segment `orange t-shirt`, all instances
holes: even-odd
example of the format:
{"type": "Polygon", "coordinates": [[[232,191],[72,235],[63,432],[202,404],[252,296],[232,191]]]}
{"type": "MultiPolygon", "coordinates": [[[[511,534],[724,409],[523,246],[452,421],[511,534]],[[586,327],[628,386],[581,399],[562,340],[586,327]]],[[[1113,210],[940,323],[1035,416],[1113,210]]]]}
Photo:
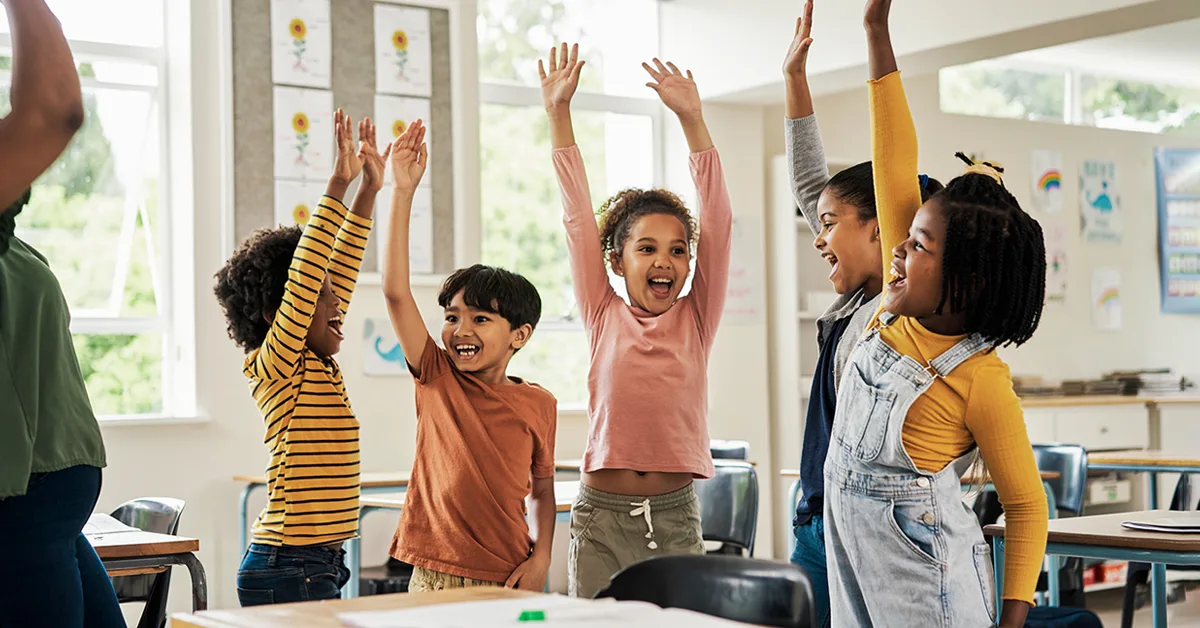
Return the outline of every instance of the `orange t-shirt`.
{"type": "Polygon", "coordinates": [[[420,375],[416,379],[417,444],[412,475],[400,520],[389,554],[402,561],[446,574],[501,583],[529,556],[533,542],[529,534],[525,500],[532,488],[532,478],[553,478],[556,425],[556,401],[552,394],[535,384],[513,379],[510,385],[492,386],[454,368],[446,352],[428,339],[420,361],[420,375]]]}

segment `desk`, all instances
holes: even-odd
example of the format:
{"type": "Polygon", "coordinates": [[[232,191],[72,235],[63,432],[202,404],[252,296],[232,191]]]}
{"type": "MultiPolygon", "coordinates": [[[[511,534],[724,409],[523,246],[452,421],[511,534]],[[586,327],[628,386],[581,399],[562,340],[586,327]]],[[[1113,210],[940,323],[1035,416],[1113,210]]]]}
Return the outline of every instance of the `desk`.
{"type": "Polygon", "coordinates": [[[503,588],[486,587],[418,593],[387,594],[354,599],[275,605],[187,614],[177,614],[171,617],[171,627],[176,628],[343,628],[336,613],[407,608],[437,604],[527,597],[538,598],[538,594],[503,588]]]}
{"type": "Polygon", "coordinates": [[[1149,506],[1152,511],[1158,508],[1158,473],[1200,473],[1200,457],[1193,453],[1189,454],[1155,450],[1129,450],[1125,451],[1089,453],[1088,460],[1089,469],[1100,471],[1114,471],[1140,473],[1147,473],[1149,480],[1149,506]]]}
{"type": "MultiPolygon", "coordinates": [[[[1151,582],[1153,621],[1154,628],[1166,628],[1166,564],[1200,566],[1200,535],[1144,532],[1128,530],[1120,526],[1123,521],[1134,520],[1148,522],[1165,518],[1193,517],[1200,525],[1200,513],[1185,513],[1169,511],[1144,511],[1057,519],[1049,522],[1046,553],[1050,554],[1109,560],[1146,562],[1152,564],[1151,582]]],[[[1004,524],[988,525],[984,531],[985,535],[994,537],[994,562],[996,578],[997,609],[1002,602],[1005,529],[1004,524]]]]}
{"type": "Polygon", "coordinates": [[[110,575],[131,575],[137,573],[154,573],[176,564],[187,567],[192,583],[193,610],[198,611],[207,609],[207,590],[206,577],[203,567],[194,554],[200,547],[197,539],[133,530],[127,531],[85,535],[94,548],[110,575]]]}
{"type": "MultiPolygon", "coordinates": [[[[360,498],[359,527],[361,533],[362,522],[367,514],[380,510],[402,510],[405,502],[406,492],[365,495],[360,498]]],[[[361,568],[361,544],[358,539],[351,539],[346,545],[346,566],[350,573],[350,579],[343,589],[343,597],[350,599],[359,597],[359,575],[361,568]]],[[[555,483],[556,511],[556,522],[569,522],[571,509],[579,490],[579,481],[560,481],[555,483]]]]}

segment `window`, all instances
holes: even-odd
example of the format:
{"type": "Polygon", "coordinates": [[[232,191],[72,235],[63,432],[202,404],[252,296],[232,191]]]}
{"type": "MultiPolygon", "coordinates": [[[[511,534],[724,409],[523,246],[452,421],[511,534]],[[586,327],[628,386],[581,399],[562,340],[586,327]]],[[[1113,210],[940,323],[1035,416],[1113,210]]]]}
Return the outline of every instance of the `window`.
{"type": "Polygon", "coordinates": [[[657,54],[657,9],[655,0],[481,0],[477,24],[481,84],[481,176],[483,261],[521,273],[534,282],[543,300],[543,316],[530,344],[514,358],[513,372],[547,387],[565,407],[585,407],[589,351],[574,299],[562,221],[559,191],[550,162],[550,143],[537,72],[537,59],[545,57],[556,41],[580,42],[580,56],[587,62],[573,106],[576,139],[586,160],[594,207],[622,188],[655,186],[660,179],[659,103],[644,85],[648,79],[639,64],[657,54]]]}
{"type": "Polygon", "coordinates": [[[1005,67],[985,62],[942,69],[939,74],[939,88],[941,108],[943,112],[969,115],[1063,122],[1066,103],[1066,75],[1061,72],[1043,72],[1005,67]]]}
{"type": "MultiPolygon", "coordinates": [[[[83,90],[86,121],[63,156],[35,182],[30,206],[18,218],[18,234],[47,256],[71,308],[74,343],[93,408],[98,415],[158,415],[180,410],[172,404],[173,387],[167,383],[171,368],[172,335],[170,286],[169,229],[165,103],[164,0],[129,0],[119,12],[91,0],[50,0],[49,5],[61,21],[75,57],[83,90]]],[[[11,57],[0,57],[3,113],[7,113],[11,57]]],[[[5,55],[12,54],[8,23],[0,17],[0,47],[5,55]]]]}

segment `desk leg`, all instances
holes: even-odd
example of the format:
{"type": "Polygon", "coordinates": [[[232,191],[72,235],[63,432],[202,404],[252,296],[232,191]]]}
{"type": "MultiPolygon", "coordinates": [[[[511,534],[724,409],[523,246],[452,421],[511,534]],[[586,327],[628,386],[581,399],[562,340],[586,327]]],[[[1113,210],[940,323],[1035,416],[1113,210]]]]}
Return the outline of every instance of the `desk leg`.
{"type": "Polygon", "coordinates": [[[241,490],[239,505],[239,552],[244,553],[248,547],[248,501],[251,494],[258,485],[254,484],[248,484],[241,490]]]}
{"type": "Polygon", "coordinates": [[[1004,554],[1005,550],[1004,545],[1005,541],[1004,537],[993,537],[993,554],[995,577],[995,581],[996,613],[998,618],[1003,606],[1003,580],[1004,554]]]}
{"type": "Polygon", "coordinates": [[[1150,494],[1149,499],[1149,506],[1150,510],[1158,510],[1158,473],[1150,470],[1148,473],[1150,494]]]}
{"type": "Polygon", "coordinates": [[[1167,598],[1166,565],[1161,563],[1156,563],[1151,565],[1151,584],[1153,623],[1154,628],[1167,628],[1167,598]]]}
{"type": "Polygon", "coordinates": [[[203,566],[195,555],[191,553],[178,555],[179,562],[187,567],[192,583],[192,593],[193,599],[192,604],[193,612],[207,610],[207,588],[206,575],[203,566]]]}

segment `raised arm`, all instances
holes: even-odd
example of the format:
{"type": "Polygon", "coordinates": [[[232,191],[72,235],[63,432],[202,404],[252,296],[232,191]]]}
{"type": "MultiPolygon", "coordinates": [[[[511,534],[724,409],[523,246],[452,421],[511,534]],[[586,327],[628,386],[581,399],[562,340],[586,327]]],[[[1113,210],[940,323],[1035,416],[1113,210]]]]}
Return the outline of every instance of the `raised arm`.
{"type": "Polygon", "coordinates": [[[573,45],[568,52],[567,43],[550,50],[548,67],[539,59],[538,68],[542,83],[542,93],[550,127],[553,163],[560,188],[564,213],[563,217],[575,294],[584,323],[589,326],[596,320],[606,303],[616,296],[609,281],[583,160],[575,141],[570,113],[570,102],[577,88],[580,72],[585,62],[578,60],[578,44],[573,45]]]}
{"type": "Polygon", "coordinates": [[[430,337],[412,292],[410,278],[409,237],[413,198],[427,165],[427,147],[424,142],[425,128],[421,120],[415,120],[390,147],[390,164],[393,174],[394,186],[391,204],[390,229],[386,236],[388,244],[382,273],[383,290],[390,318],[406,360],[414,375],[420,379],[422,358],[430,337]]]}
{"type": "Polygon", "coordinates": [[[813,2],[809,0],[805,5],[804,16],[797,20],[796,31],[783,66],[786,90],[785,131],[788,166],[793,197],[815,237],[822,230],[816,206],[820,195],[830,178],[806,73],[807,58],[812,42],[811,34],[813,2]]]}
{"type": "Polygon", "coordinates": [[[868,41],[871,78],[868,85],[872,135],[872,156],[878,220],[881,235],[883,258],[883,275],[885,279],[891,276],[890,267],[893,249],[907,238],[912,221],[922,203],[918,175],[918,148],[916,131],[896,65],[888,24],[891,0],[869,0],[866,7],[864,23],[868,41]]]}
{"type": "Polygon", "coordinates": [[[84,121],[84,110],[79,79],[70,50],[60,24],[43,0],[6,0],[4,4],[11,29],[13,49],[11,108],[10,114],[0,120],[0,213],[4,213],[62,153],[84,121]]]}
{"type": "Polygon", "coordinates": [[[382,155],[377,151],[374,126],[369,117],[358,124],[359,145],[357,158],[362,165],[363,178],[350,208],[350,212],[338,233],[329,267],[330,280],[333,291],[339,298],[341,311],[344,316],[348,311],[356,285],[372,224],[372,217],[377,195],[383,184],[383,175],[390,149],[390,143],[382,155]]]}

